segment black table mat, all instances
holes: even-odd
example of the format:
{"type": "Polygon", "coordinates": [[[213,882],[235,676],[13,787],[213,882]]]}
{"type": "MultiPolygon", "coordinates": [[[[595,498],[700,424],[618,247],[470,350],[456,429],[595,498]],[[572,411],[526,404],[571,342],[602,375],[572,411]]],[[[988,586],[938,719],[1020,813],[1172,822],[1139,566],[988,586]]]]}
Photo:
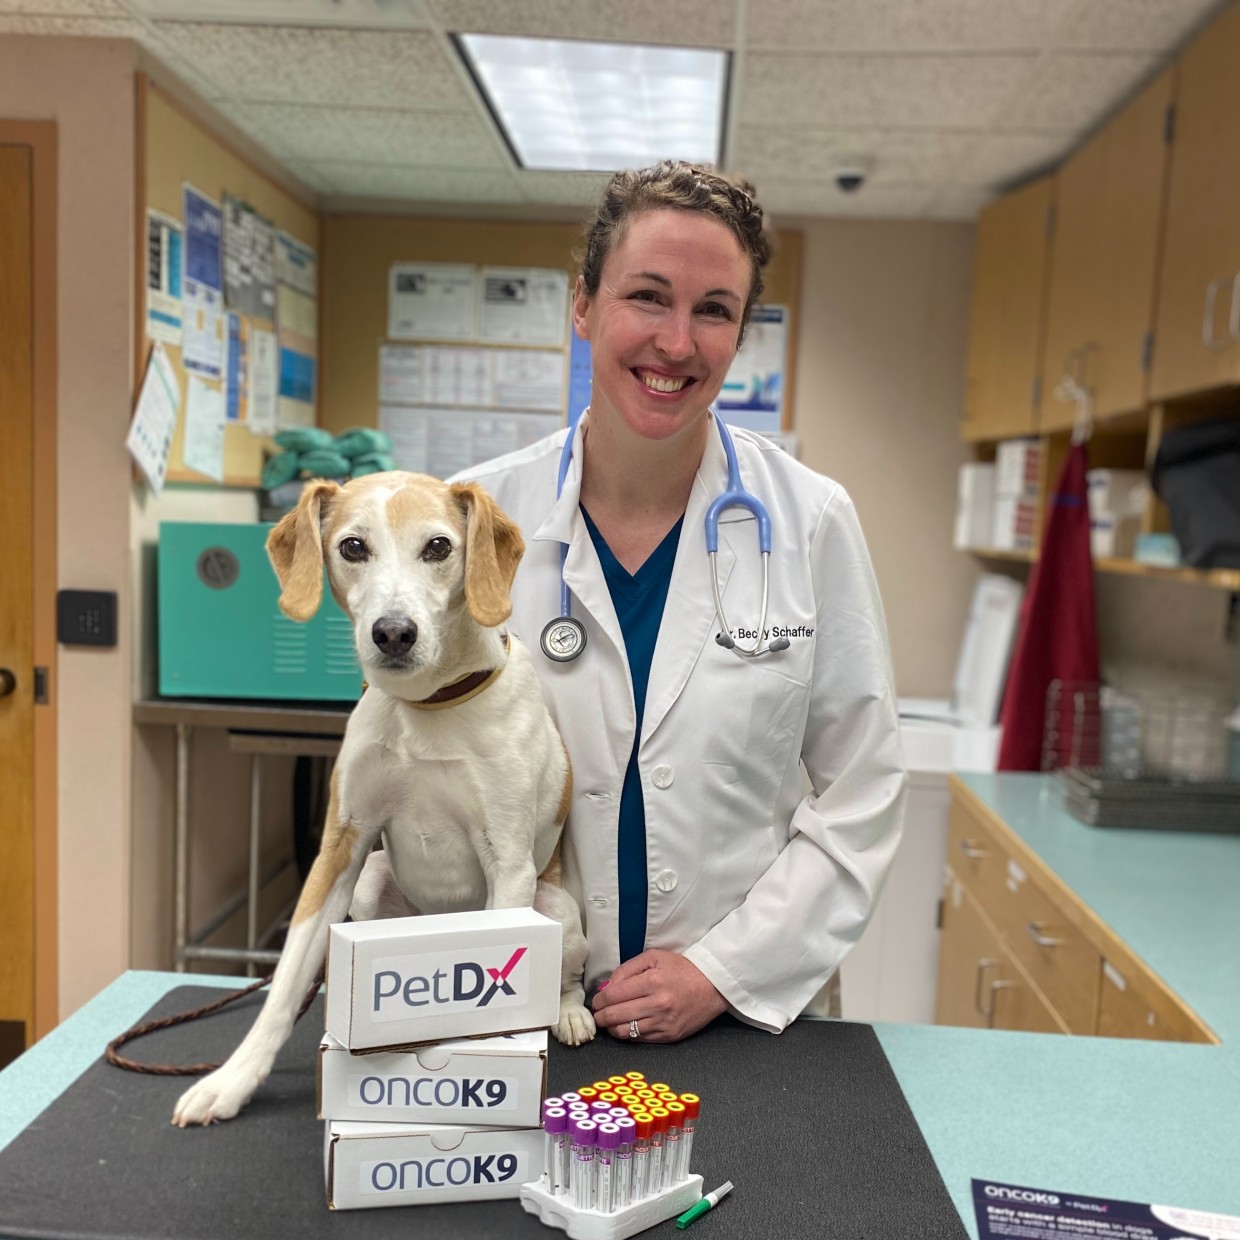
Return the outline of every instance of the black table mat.
{"type": "MultiPolygon", "coordinates": [[[[315,1057],[322,1026],[321,998],[298,1025],[270,1077],[240,1117],[219,1126],[181,1130],[170,1125],[172,1106],[189,1079],[144,1076],[118,1070],[100,1059],[0,1154],[0,1236],[65,1240],[313,1240],[321,1236],[358,1240],[412,1233],[438,1240],[466,1237],[500,1240],[557,1236],[513,1200],[334,1212],[326,1208],[323,1174],[323,1123],[315,1118],[315,1057]]],[[[703,1113],[692,1162],[710,1190],[730,1178],[735,1192],[691,1228],[698,1240],[770,1240],[774,1234],[829,1240],[950,1240],[967,1236],[872,1028],[840,1022],[797,1022],[777,1038],[725,1018],[679,1046],[629,1045],[604,1036],[574,1051],[551,1042],[548,1082],[553,1093],[629,1069],[703,1096],[703,1113]]],[[[196,1062],[226,1058],[252,1022],[261,994],[204,1019],[132,1042],[124,1053],[147,1062],[196,1062]]],[[[219,997],[218,989],[184,986],[171,991],[148,1015],[160,1017],[219,997]]],[[[650,1234],[680,1235],[669,1220],[650,1234]]]]}

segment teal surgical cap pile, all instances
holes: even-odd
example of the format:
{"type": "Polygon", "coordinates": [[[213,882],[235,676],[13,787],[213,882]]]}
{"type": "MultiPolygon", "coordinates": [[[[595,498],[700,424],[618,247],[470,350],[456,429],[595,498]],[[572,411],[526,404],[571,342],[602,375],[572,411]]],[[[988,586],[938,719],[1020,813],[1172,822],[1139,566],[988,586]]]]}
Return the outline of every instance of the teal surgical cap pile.
{"type": "Polygon", "coordinates": [[[298,479],[314,478],[345,479],[395,469],[390,440],[384,433],[373,428],[353,428],[335,436],[321,428],[305,427],[282,430],[274,436],[279,452],[267,460],[262,470],[262,487],[269,492],[298,479]]]}

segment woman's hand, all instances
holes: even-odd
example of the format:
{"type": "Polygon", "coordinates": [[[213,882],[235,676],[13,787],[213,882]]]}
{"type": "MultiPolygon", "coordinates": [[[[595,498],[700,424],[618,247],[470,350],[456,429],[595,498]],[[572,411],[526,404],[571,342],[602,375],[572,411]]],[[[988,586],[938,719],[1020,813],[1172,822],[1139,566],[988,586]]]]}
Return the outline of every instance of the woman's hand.
{"type": "Polygon", "coordinates": [[[675,1042],[687,1037],[727,1010],[727,1001],[696,966],[679,954],[652,948],[621,964],[612,974],[609,983],[594,997],[593,1006],[596,1025],[618,1039],[628,1040],[631,1032],[630,1022],[636,1020],[639,1040],[647,1042],[675,1042]]]}

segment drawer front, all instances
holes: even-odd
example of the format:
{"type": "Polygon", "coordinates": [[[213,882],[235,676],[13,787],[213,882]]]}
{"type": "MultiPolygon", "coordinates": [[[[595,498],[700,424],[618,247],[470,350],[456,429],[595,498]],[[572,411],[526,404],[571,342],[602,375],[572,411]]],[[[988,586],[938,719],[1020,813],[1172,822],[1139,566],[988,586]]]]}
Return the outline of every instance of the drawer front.
{"type": "Polygon", "coordinates": [[[1161,991],[1162,987],[1151,979],[1127,974],[1111,962],[1103,960],[1099,1002],[1098,1035],[1106,1037],[1175,1041],[1208,1042],[1213,1040],[1207,1030],[1161,991]]]}
{"type": "Polygon", "coordinates": [[[953,800],[950,811],[947,862],[954,873],[987,912],[1002,892],[1008,856],[995,842],[991,835],[957,800],[953,800]]]}
{"type": "Polygon", "coordinates": [[[1073,1034],[1095,1034],[1102,963],[1101,954],[1061,913],[1055,904],[1028,880],[1020,866],[1010,861],[1006,866],[1003,891],[995,908],[995,922],[1011,951],[1073,1034]]]}

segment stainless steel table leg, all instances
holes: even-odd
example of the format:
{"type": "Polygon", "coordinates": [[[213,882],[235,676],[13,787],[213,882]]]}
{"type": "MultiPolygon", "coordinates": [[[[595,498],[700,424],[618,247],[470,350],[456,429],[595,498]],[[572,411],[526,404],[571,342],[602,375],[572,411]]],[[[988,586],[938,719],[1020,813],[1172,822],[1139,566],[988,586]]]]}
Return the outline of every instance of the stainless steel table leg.
{"type": "MultiPolygon", "coordinates": [[[[249,860],[247,906],[247,933],[246,942],[247,950],[254,951],[258,946],[258,930],[260,887],[261,774],[260,756],[256,753],[251,756],[251,790],[249,836],[249,860]]],[[[252,961],[247,964],[247,976],[257,976],[256,965],[252,961]]]]}
{"type": "Polygon", "coordinates": [[[185,949],[188,941],[188,879],[190,826],[189,821],[192,727],[184,724],[176,724],[176,773],[174,862],[175,884],[174,909],[174,970],[183,973],[186,967],[185,949]]]}

